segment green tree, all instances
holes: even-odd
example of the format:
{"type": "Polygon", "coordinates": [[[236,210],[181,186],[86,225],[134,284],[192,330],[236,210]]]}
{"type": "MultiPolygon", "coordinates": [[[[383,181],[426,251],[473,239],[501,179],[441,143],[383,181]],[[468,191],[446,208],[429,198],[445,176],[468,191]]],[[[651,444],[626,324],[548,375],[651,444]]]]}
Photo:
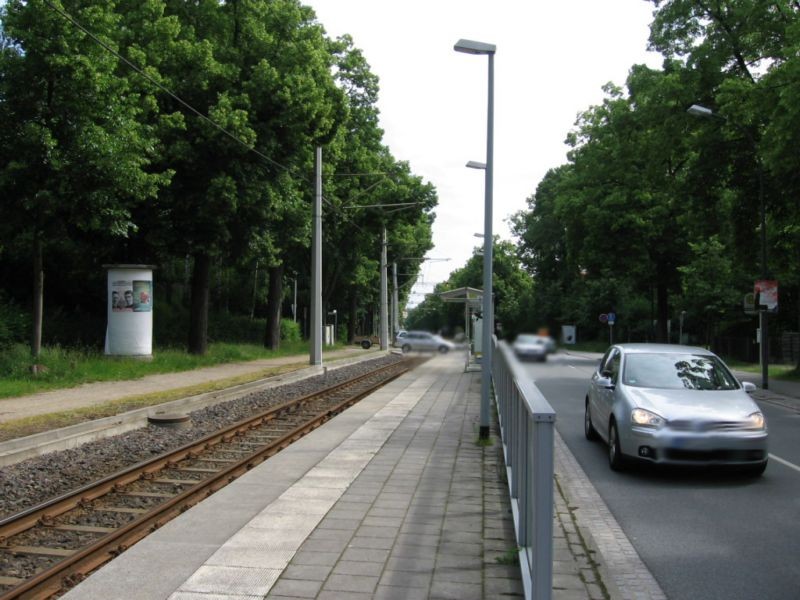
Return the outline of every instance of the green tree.
{"type": "Polygon", "coordinates": [[[57,11],[40,1],[10,0],[3,9],[2,20],[7,41],[0,55],[0,111],[4,126],[0,143],[4,160],[0,169],[0,188],[4,197],[3,238],[30,248],[33,288],[33,324],[30,349],[35,358],[41,350],[44,279],[48,254],[65,242],[92,233],[106,239],[129,236],[136,228],[131,216],[133,205],[155,196],[160,186],[168,182],[169,172],[165,169],[151,171],[155,132],[142,122],[142,97],[128,79],[119,76],[117,58],[67,18],[69,13],[113,51],[119,44],[119,17],[107,3],[63,2],[57,11]]]}
{"type": "MultiPolygon", "coordinates": [[[[546,324],[538,321],[536,315],[531,311],[530,302],[532,296],[533,280],[523,269],[515,246],[512,242],[496,239],[493,246],[493,282],[495,322],[499,333],[502,337],[513,338],[518,332],[534,330],[546,324]]],[[[459,303],[446,304],[438,297],[439,293],[464,287],[482,289],[483,257],[478,247],[463,268],[452,271],[447,281],[437,285],[432,295],[421,303],[410,312],[407,321],[410,329],[446,330],[451,333],[463,329],[464,321],[464,305],[459,303]]]]}
{"type": "Polygon", "coordinates": [[[160,72],[170,90],[209,118],[187,111],[171,94],[159,95],[160,113],[172,116],[174,127],[163,139],[163,162],[176,170],[171,187],[159,197],[158,220],[151,223],[158,239],[167,240],[170,253],[193,256],[189,351],[195,353],[206,352],[211,265],[252,252],[270,271],[268,309],[269,331],[278,334],[282,271],[281,248],[307,231],[303,226],[309,204],[314,147],[333,136],[343,110],[341,92],[336,89],[330,72],[331,58],[321,26],[315,23],[313,12],[294,0],[185,3],[169,0],[166,13],[176,18],[181,28],[161,59],[160,72]]]}

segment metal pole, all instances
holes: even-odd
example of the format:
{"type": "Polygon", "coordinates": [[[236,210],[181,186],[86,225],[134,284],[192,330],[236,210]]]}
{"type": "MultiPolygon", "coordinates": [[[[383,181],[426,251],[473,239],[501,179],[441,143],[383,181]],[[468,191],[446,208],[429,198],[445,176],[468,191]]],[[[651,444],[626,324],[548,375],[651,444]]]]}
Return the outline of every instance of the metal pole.
{"type": "MultiPolygon", "coordinates": [[[[767,254],[766,219],[763,178],[763,170],[761,161],[756,154],[759,189],[760,224],[761,260],[761,272],[762,280],[768,279],[767,254]]],[[[762,388],[766,390],[769,386],[768,375],[769,356],[768,313],[759,306],[759,325],[761,333],[761,364],[762,388]]],[[[754,147],[756,153],[758,149],[754,147]]]]}
{"type": "Polygon", "coordinates": [[[483,275],[483,325],[484,329],[482,343],[482,388],[481,397],[479,439],[489,439],[490,425],[490,399],[492,372],[492,348],[494,327],[492,273],[493,231],[492,225],[493,211],[493,149],[494,77],[494,51],[488,55],[488,88],[487,143],[485,183],[484,248],[483,275]]]}
{"type": "Polygon", "coordinates": [[[397,263],[393,261],[392,268],[393,272],[392,277],[393,281],[392,283],[393,287],[392,300],[392,338],[393,340],[399,330],[399,306],[398,308],[399,297],[397,279],[397,263]]]}
{"type": "Polygon", "coordinates": [[[311,296],[310,300],[311,308],[310,347],[310,365],[322,365],[322,300],[321,296],[322,280],[321,266],[322,262],[322,252],[321,248],[322,236],[322,152],[321,147],[316,147],[315,201],[313,208],[312,258],[311,296]]]}
{"type": "Polygon", "coordinates": [[[380,350],[388,350],[388,307],[387,256],[387,239],[385,225],[382,230],[381,247],[380,270],[380,350]]]}
{"type": "Polygon", "coordinates": [[[294,290],[292,308],[293,317],[293,321],[296,322],[297,320],[297,279],[295,276],[294,281],[294,290]]]}

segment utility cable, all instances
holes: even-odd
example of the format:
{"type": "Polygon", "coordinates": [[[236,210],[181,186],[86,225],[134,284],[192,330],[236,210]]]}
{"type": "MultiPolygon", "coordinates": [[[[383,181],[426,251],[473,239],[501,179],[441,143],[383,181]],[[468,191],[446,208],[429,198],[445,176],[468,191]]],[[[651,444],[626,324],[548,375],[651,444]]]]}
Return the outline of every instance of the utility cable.
{"type": "Polygon", "coordinates": [[[66,12],[52,4],[49,0],[42,0],[53,11],[69,21],[76,27],[82,31],[103,48],[167,94],[193,113],[226,135],[269,163],[290,173],[291,169],[260,152],[220,125],[185,101],[170,89],[154,79],[135,64],[117,52],[85,27],[76,19],[66,12]]]}

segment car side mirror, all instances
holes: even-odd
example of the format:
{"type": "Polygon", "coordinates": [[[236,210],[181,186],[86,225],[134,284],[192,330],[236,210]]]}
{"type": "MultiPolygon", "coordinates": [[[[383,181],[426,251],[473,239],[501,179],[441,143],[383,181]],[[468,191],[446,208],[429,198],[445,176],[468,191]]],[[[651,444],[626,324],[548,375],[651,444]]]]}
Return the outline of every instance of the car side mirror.
{"type": "Polygon", "coordinates": [[[615,389],[615,384],[611,378],[604,372],[597,381],[597,385],[600,387],[611,390],[615,389]]]}
{"type": "Polygon", "coordinates": [[[751,392],[757,390],[757,386],[751,382],[743,381],[745,382],[741,382],[742,387],[745,392],[751,392]]]}

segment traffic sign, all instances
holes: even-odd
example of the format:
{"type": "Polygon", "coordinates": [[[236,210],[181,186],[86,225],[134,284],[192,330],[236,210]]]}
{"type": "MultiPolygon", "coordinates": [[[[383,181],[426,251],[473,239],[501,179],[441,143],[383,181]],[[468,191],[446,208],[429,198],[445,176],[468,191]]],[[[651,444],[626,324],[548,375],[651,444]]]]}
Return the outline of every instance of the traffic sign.
{"type": "Polygon", "coordinates": [[[608,322],[608,315],[604,313],[603,313],[599,315],[599,320],[601,323],[605,323],[608,322]]]}
{"type": "Polygon", "coordinates": [[[607,314],[607,320],[609,325],[613,325],[615,323],[616,319],[616,314],[613,312],[611,312],[607,314]]]}

